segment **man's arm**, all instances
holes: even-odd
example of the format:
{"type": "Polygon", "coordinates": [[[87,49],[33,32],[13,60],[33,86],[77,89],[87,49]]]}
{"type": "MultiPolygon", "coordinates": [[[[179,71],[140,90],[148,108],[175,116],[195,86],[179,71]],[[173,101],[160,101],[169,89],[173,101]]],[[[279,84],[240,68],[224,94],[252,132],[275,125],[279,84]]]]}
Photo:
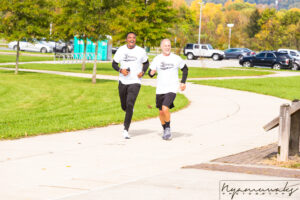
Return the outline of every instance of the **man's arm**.
{"type": "Polygon", "coordinates": [[[186,65],[184,65],[184,67],[180,70],[183,72],[182,77],[181,83],[184,83],[185,84],[187,79],[188,73],[188,69],[186,65]]]}
{"type": "Polygon", "coordinates": [[[149,66],[149,61],[148,60],[144,63],[143,64],[143,70],[142,70],[145,74],[149,66]]]}
{"type": "Polygon", "coordinates": [[[185,85],[188,73],[188,69],[186,65],[183,65],[185,66],[181,69],[183,73],[182,76],[182,78],[180,86],[181,91],[184,91],[186,87],[186,83],[185,85]]]}
{"type": "Polygon", "coordinates": [[[125,76],[128,75],[129,72],[125,69],[121,69],[118,65],[118,63],[113,60],[112,65],[113,68],[117,71],[121,73],[125,76]]]}
{"type": "Polygon", "coordinates": [[[152,78],[155,76],[156,70],[151,70],[151,68],[148,72],[148,75],[152,78]]]}
{"type": "Polygon", "coordinates": [[[116,71],[120,72],[120,67],[119,69],[118,63],[113,60],[112,65],[112,66],[116,71]]]}
{"type": "Polygon", "coordinates": [[[149,62],[147,59],[147,61],[143,63],[143,67],[142,72],[139,73],[138,76],[140,78],[145,74],[149,66],[149,62]]]}

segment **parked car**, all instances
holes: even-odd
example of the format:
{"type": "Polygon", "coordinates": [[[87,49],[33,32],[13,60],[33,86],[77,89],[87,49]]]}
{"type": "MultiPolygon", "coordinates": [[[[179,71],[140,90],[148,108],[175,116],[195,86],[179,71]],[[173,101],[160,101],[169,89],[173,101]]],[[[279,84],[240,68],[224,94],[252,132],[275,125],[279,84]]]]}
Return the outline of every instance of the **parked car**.
{"type": "Polygon", "coordinates": [[[246,56],[254,56],[256,53],[253,51],[249,49],[245,48],[229,48],[224,51],[225,55],[225,59],[241,59],[246,56]]]}
{"type": "Polygon", "coordinates": [[[290,55],[293,59],[293,67],[290,69],[295,70],[300,70],[300,52],[296,50],[292,49],[278,49],[279,52],[284,52],[290,55]]]}
{"type": "Polygon", "coordinates": [[[298,59],[300,59],[300,52],[296,50],[290,49],[278,49],[278,52],[283,52],[287,53],[292,57],[298,59]]]}
{"type": "Polygon", "coordinates": [[[294,59],[293,61],[293,65],[291,69],[294,70],[300,70],[300,59],[294,59]]]}
{"type": "Polygon", "coordinates": [[[244,57],[239,61],[239,64],[245,67],[262,66],[270,67],[274,69],[281,69],[285,68],[290,69],[293,67],[293,58],[291,57],[286,53],[274,51],[264,51],[254,56],[250,56],[244,57]]]}
{"type": "Polygon", "coordinates": [[[112,47],[112,54],[115,54],[119,47],[112,47]]]}
{"type": "Polygon", "coordinates": [[[224,57],[224,52],[220,50],[215,49],[209,44],[195,44],[187,43],[183,50],[184,55],[188,57],[187,58],[188,60],[197,59],[200,57],[212,58],[214,60],[222,60],[224,57]]]}
{"type": "MultiPolygon", "coordinates": [[[[19,42],[19,46],[21,51],[30,51],[35,52],[48,53],[53,51],[53,49],[47,45],[44,44],[37,40],[32,40],[34,41],[30,42],[24,40],[19,42]]],[[[8,47],[16,51],[17,49],[17,41],[13,41],[8,44],[8,47]]]]}
{"type": "Polygon", "coordinates": [[[41,42],[41,43],[46,45],[50,47],[50,49],[51,47],[53,52],[59,52],[68,53],[73,52],[73,45],[72,41],[67,42],[67,43],[61,40],[57,41],[58,42],[52,41],[47,41],[46,39],[42,39],[41,42]]]}

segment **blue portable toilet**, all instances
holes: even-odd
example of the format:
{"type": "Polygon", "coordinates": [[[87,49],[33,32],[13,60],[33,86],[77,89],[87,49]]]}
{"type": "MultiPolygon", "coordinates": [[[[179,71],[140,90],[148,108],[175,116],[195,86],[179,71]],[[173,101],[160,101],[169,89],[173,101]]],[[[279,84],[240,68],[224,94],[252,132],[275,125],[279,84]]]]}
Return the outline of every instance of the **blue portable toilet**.
{"type": "Polygon", "coordinates": [[[97,60],[107,60],[108,48],[108,40],[104,40],[102,41],[98,41],[98,49],[97,60]]]}
{"type": "Polygon", "coordinates": [[[84,40],[80,39],[79,39],[76,37],[74,37],[74,59],[82,59],[83,57],[84,50],[85,44],[84,40]]]}
{"type": "MultiPolygon", "coordinates": [[[[103,41],[98,41],[98,45],[97,60],[103,60],[103,61],[108,59],[108,40],[101,40],[103,41]]],[[[83,59],[84,48],[85,46],[84,41],[81,39],[76,38],[78,37],[74,37],[74,58],[77,59],[83,59]]],[[[86,50],[86,59],[89,60],[93,60],[95,55],[95,50],[96,46],[91,40],[87,39],[86,50]]]]}

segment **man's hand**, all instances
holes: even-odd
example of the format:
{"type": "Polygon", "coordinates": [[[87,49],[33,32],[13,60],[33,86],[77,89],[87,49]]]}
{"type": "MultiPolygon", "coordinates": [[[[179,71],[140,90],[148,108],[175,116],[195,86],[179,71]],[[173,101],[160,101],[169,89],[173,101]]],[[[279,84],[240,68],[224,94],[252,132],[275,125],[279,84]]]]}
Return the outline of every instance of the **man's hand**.
{"type": "Polygon", "coordinates": [[[185,83],[181,83],[180,86],[181,91],[184,91],[186,87],[186,84],[185,83]]]}
{"type": "Polygon", "coordinates": [[[142,73],[141,71],[138,75],[138,78],[141,78],[144,74],[143,70],[142,73]]]}
{"type": "Polygon", "coordinates": [[[121,69],[120,73],[121,73],[125,76],[127,76],[129,72],[125,69],[121,69]]]}
{"type": "Polygon", "coordinates": [[[153,76],[155,75],[156,71],[157,70],[151,70],[150,75],[153,76]]]}

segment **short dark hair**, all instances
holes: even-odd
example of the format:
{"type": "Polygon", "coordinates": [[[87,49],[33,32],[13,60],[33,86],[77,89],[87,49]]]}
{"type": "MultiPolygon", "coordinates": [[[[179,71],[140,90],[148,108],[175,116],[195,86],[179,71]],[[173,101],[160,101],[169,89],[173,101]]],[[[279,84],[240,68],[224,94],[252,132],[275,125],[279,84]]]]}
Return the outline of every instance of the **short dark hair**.
{"type": "Polygon", "coordinates": [[[126,39],[127,38],[129,34],[135,34],[133,35],[137,36],[136,33],[132,32],[128,32],[126,35],[126,39]]]}

